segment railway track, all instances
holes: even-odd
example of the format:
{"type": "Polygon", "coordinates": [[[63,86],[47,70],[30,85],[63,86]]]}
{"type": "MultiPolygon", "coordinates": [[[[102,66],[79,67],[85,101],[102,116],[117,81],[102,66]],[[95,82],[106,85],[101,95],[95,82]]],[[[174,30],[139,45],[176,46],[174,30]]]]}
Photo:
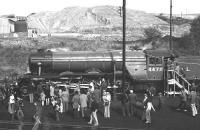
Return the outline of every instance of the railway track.
{"type": "MultiPolygon", "coordinates": [[[[67,124],[51,123],[42,123],[39,128],[39,130],[56,130],[54,129],[61,130],[133,130],[131,129],[127,128],[123,128],[107,127],[102,127],[100,126],[96,127],[89,125],[73,125],[67,124]]],[[[23,122],[23,125],[20,126],[20,122],[16,121],[15,122],[9,121],[0,121],[0,130],[20,130],[19,128],[22,127],[22,129],[21,130],[31,130],[33,126],[33,123],[31,122],[23,122]]],[[[136,129],[139,130],[141,129],[136,129]]],[[[142,128],[141,130],[143,130],[142,128]]]]}
{"type": "Polygon", "coordinates": [[[18,130],[18,124],[20,123],[12,122],[14,123],[10,123],[9,121],[0,121],[0,130],[18,130]]]}

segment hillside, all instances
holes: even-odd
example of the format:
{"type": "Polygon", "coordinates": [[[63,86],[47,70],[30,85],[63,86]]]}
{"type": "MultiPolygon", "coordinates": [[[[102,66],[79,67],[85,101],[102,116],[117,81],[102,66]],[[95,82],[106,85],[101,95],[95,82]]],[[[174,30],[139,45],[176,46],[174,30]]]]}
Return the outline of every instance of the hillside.
{"type": "MultiPolygon", "coordinates": [[[[109,6],[99,6],[97,7],[90,8],[78,7],[69,7],[57,12],[43,12],[29,16],[28,19],[28,23],[30,27],[38,27],[41,32],[49,32],[47,31],[55,32],[59,32],[74,31],[75,27],[79,31],[87,29],[92,29],[102,27],[112,28],[117,27],[121,27],[122,23],[122,16],[121,18],[118,11],[119,7],[109,6]]],[[[127,13],[127,26],[130,27],[145,27],[160,24],[165,24],[165,22],[154,16],[141,11],[129,10],[128,8],[127,13]]]]}
{"type": "MultiPolygon", "coordinates": [[[[122,38],[118,36],[122,34],[122,18],[119,13],[119,7],[111,6],[99,6],[95,7],[88,8],[78,7],[71,7],[65,8],[57,12],[43,12],[31,15],[28,18],[28,26],[31,28],[37,28],[40,33],[64,33],[68,32],[86,34],[101,34],[101,37],[113,37],[112,41],[113,40],[119,40],[122,38]]],[[[127,9],[127,33],[129,41],[133,41],[144,38],[143,32],[145,28],[151,27],[155,27],[163,33],[163,35],[169,35],[169,24],[165,21],[159,18],[152,14],[145,13],[145,12],[127,9]]],[[[174,35],[179,37],[189,30],[189,24],[178,26],[174,26],[174,35]],[[181,31],[177,30],[181,28],[181,31]]]]}

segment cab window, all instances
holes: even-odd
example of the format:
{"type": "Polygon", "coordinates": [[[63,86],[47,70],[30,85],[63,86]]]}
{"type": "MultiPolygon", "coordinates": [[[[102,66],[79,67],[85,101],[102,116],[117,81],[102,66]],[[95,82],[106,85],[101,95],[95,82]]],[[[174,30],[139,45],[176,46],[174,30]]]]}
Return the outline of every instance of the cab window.
{"type": "Polygon", "coordinates": [[[162,64],[162,62],[161,58],[151,57],[149,59],[149,64],[162,64]]]}

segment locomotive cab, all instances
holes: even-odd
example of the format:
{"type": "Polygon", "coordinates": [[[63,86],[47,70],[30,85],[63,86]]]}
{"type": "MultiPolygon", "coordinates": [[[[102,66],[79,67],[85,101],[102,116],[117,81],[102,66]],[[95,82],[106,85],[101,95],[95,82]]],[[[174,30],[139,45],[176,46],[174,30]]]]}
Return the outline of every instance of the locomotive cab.
{"type": "Polygon", "coordinates": [[[163,78],[164,71],[166,64],[167,59],[170,58],[171,58],[172,54],[169,50],[146,50],[145,52],[146,56],[147,68],[147,75],[149,80],[163,80],[164,76],[163,78]]]}

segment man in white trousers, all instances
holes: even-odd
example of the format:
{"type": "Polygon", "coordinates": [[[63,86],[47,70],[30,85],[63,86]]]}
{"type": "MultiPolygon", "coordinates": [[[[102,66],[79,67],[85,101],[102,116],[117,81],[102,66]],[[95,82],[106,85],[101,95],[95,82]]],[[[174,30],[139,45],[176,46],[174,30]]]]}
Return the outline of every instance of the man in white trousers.
{"type": "Polygon", "coordinates": [[[103,95],[102,99],[103,97],[104,109],[104,117],[106,118],[110,118],[110,108],[111,100],[111,96],[109,92],[104,92],[103,95]]]}
{"type": "Polygon", "coordinates": [[[191,101],[191,102],[192,115],[194,118],[197,114],[196,101],[197,97],[197,93],[196,93],[194,88],[192,88],[191,91],[190,95],[191,101]]]}

